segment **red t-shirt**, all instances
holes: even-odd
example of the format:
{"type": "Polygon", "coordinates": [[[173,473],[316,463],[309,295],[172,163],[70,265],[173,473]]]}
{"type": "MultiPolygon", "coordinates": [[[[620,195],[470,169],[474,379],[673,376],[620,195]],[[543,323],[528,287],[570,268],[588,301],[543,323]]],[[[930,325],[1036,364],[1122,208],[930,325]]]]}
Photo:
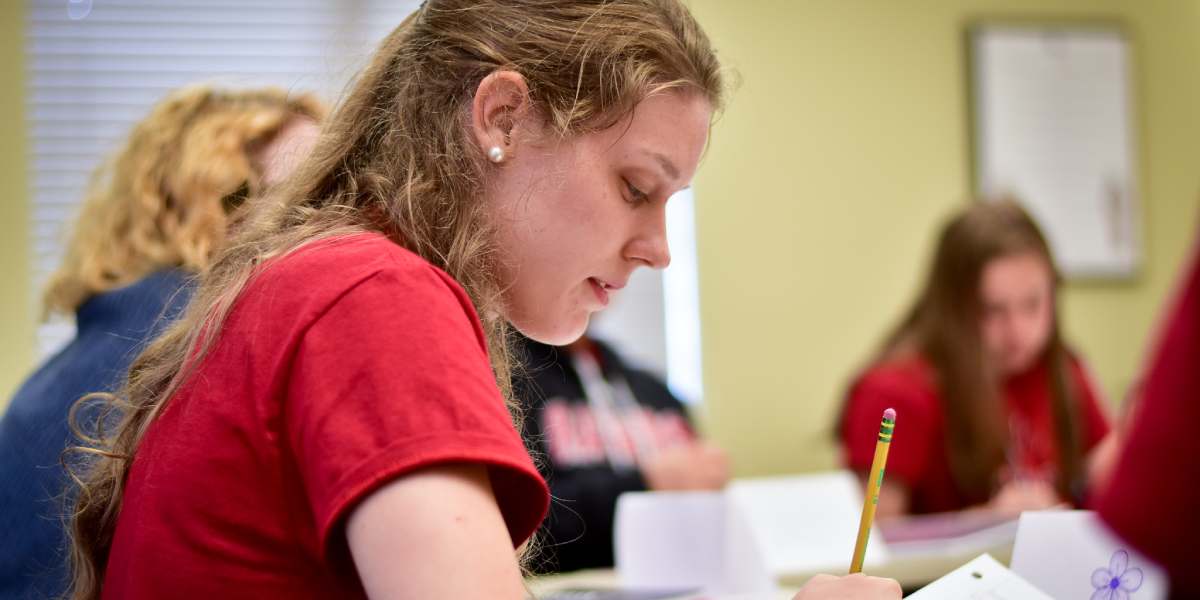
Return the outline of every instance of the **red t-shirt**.
{"type": "Polygon", "coordinates": [[[466,293],[448,275],[378,234],[361,234],[317,242],[271,263],[252,280],[236,302],[208,356],[153,423],[134,456],[103,587],[104,598],[365,598],[346,548],[343,521],[356,504],[385,483],[422,466],[453,461],[487,465],[495,495],[515,546],[525,540],[543,519],[550,496],[515,430],[493,377],[480,324],[466,293]]]}
{"type": "MultiPolygon", "coordinates": [[[[880,418],[885,408],[894,408],[897,413],[895,433],[891,443],[886,470],[887,477],[899,479],[911,489],[910,512],[917,514],[959,510],[985,500],[968,496],[955,483],[948,458],[945,418],[933,368],[922,357],[878,363],[859,378],[851,389],[841,433],[844,457],[849,469],[868,471],[873,460],[880,418]]],[[[1022,476],[1043,478],[1052,481],[1056,473],[1057,456],[1049,370],[1042,364],[1005,382],[1004,395],[1009,422],[998,425],[1010,430],[1009,451],[1022,476]]],[[[1094,386],[1079,363],[1072,359],[1070,369],[1077,398],[1085,450],[1093,448],[1109,430],[1107,419],[1098,401],[1094,386]]]]}
{"type": "Polygon", "coordinates": [[[1108,488],[1100,494],[1096,504],[1101,517],[1136,548],[1165,566],[1179,592],[1194,591],[1195,584],[1191,583],[1198,560],[1194,545],[1200,533],[1200,513],[1195,490],[1200,483],[1200,462],[1196,449],[1196,417],[1200,402],[1200,246],[1197,247],[1187,278],[1183,280],[1164,325],[1143,382],[1140,401],[1135,410],[1129,435],[1108,488]]]}

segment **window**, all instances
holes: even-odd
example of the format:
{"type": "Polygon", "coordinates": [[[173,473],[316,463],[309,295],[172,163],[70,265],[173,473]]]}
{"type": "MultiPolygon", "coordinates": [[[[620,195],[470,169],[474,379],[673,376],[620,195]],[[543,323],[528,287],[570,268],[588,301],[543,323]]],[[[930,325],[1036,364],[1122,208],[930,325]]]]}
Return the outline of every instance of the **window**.
{"type": "MultiPolygon", "coordinates": [[[[312,91],[331,102],[338,97],[354,73],[366,62],[375,44],[419,4],[415,1],[349,0],[31,0],[27,17],[27,118],[30,152],[32,273],[39,298],[47,278],[60,261],[67,233],[63,225],[72,221],[92,170],[120,143],[133,124],[170,90],[200,81],[241,87],[275,85],[286,89],[312,91]]],[[[45,358],[73,336],[75,326],[67,319],[43,324],[38,331],[38,355],[45,358]]]]}

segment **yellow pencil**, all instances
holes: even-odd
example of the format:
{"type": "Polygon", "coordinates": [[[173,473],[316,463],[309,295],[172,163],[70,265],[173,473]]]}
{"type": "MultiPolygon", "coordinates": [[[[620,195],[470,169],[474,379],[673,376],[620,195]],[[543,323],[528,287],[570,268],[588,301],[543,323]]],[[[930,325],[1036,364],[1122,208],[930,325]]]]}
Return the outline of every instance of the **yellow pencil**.
{"type": "Polygon", "coordinates": [[[896,414],[895,409],[889,408],[884,411],[880,428],[875,452],[869,476],[867,489],[856,543],[849,572],[853,574],[861,572],[865,556],[868,539],[878,502],[879,492],[883,479],[886,462],[895,424],[896,414]]]}

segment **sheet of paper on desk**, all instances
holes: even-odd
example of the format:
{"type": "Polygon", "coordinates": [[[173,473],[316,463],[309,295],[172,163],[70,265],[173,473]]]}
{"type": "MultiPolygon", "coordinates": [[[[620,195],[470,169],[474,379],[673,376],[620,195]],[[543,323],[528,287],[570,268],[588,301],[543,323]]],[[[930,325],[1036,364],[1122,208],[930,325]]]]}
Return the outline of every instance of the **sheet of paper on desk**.
{"type": "Polygon", "coordinates": [[[615,565],[621,587],[633,589],[699,588],[708,594],[770,594],[776,587],[762,554],[763,549],[740,506],[731,500],[727,492],[637,492],[622,494],[618,499],[614,528],[615,565]]]}
{"type": "Polygon", "coordinates": [[[1057,598],[1084,598],[1101,597],[1108,600],[1110,595],[1093,596],[1108,591],[1113,598],[1129,598],[1133,600],[1153,600],[1166,597],[1168,584],[1165,574],[1156,565],[1134,551],[1107,528],[1092,511],[1027,511],[1020,516],[1011,564],[1012,571],[1057,598]]]}
{"type": "MultiPolygon", "coordinates": [[[[777,582],[790,577],[806,577],[820,572],[846,573],[853,553],[863,500],[857,477],[847,470],[809,475],[736,480],[723,492],[651,492],[625,493],[618,499],[614,529],[615,562],[622,586],[633,588],[699,587],[709,593],[769,593],[777,582]]],[[[882,537],[872,533],[864,564],[869,568],[887,562],[887,547],[882,537]]]]}
{"type": "Polygon", "coordinates": [[[984,554],[907,597],[911,600],[1053,600],[1051,597],[1003,566],[988,554],[984,554]]]}
{"type": "Polygon", "coordinates": [[[615,563],[622,587],[645,589],[714,588],[723,585],[725,572],[724,555],[726,544],[726,501],[723,492],[639,492],[622,494],[617,503],[614,528],[615,563]]]}
{"type": "MultiPolygon", "coordinates": [[[[736,512],[742,515],[770,572],[777,577],[795,573],[846,573],[853,553],[863,505],[863,494],[857,477],[851,471],[832,471],[805,475],[736,480],[729,485],[728,492],[736,512]]],[[[866,570],[887,562],[889,553],[884,539],[874,527],[869,538],[864,564],[866,570]]]]}

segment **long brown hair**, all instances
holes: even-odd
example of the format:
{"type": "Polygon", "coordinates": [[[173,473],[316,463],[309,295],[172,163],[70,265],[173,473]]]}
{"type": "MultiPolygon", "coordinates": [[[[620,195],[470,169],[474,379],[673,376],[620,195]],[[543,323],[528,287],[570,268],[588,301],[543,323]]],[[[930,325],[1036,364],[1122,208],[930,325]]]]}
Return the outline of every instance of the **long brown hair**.
{"type": "Polygon", "coordinates": [[[1082,453],[1074,389],[1070,375],[1070,356],[1060,333],[1057,303],[1058,274],[1046,239],[1033,219],[1012,199],[975,203],[946,223],[940,235],[928,277],[920,296],[896,329],[887,338],[875,362],[886,362],[917,354],[927,360],[933,369],[946,421],[946,443],[951,471],[960,490],[974,501],[985,501],[993,491],[998,471],[1005,463],[1009,441],[999,380],[987,364],[979,325],[983,312],[979,288],[984,267],[997,258],[1032,252],[1040,256],[1051,271],[1055,287],[1053,328],[1040,360],[1048,368],[1058,454],[1058,490],[1065,498],[1075,495],[1082,471],[1082,453]]]}
{"type": "Polygon", "coordinates": [[[124,389],[108,403],[123,415],[112,436],[92,436],[90,450],[95,460],[80,482],[72,529],[72,598],[98,598],[131,458],[154,418],[219,336],[221,323],[258,266],[318,239],[359,231],[379,231],[447,272],[465,287],[483,320],[492,364],[500,388],[509,395],[507,325],[497,317],[501,291],[494,274],[498,258],[481,191],[492,167],[467,133],[468,111],[477,85],[487,75],[502,68],[516,71],[526,79],[533,109],[563,137],[601,129],[615,123],[649,95],[674,90],[702,95],[717,109],[723,93],[719,65],[709,41],[685,7],[676,0],[428,0],[387,37],[326,126],[312,154],[293,177],[257,206],[239,233],[216,258],[183,317],[134,360],[124,389]]]}
{"type": "Polygon", "coordinates": [[[224,239],[231,208],[229,200],[233,194],[252,195],[259,193],[259,168],[251,154],[298,116],[320,122],[327,109],[311,94],[290,94],[279,88],[228,90],[199,85],[177,90],[158,103],[147,116],[135,125],[121,148],[94,171],[63,260],[49,281],[43,300],[44,313],[72,314],[88,297],[129,284],[160,268],[176,267],[197,273],[206,268],[219,242],[224,239]]]}

